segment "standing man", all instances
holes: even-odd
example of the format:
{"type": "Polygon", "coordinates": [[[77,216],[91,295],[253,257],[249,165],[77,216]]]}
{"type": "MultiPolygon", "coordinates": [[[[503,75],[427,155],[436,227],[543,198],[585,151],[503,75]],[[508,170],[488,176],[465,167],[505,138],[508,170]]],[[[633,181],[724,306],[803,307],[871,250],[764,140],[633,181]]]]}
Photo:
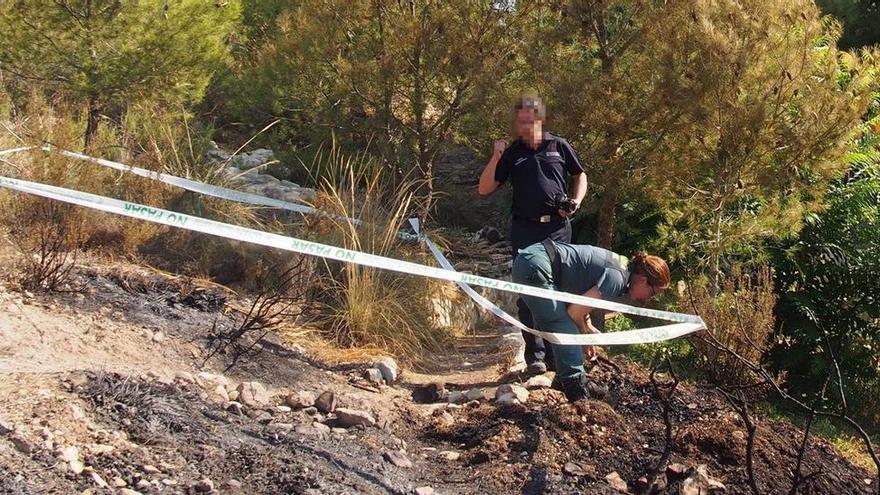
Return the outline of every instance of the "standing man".
{"type": "MultiPolygon", "coordinates": [[[[547,111],[538,96],[521,96],[514,107],[514,125],[517,139],[509,145],[506,139],[494,142],[493,153],[480,177],[479,194],[484,197],[492,194],[510,179],[513,190],[511,232],[512,256],[516,257],[519,250],[549,238],[558,242],[570,243],[572,234],[570,218],[580,205],[587,191],[587,179],[577,154],[567,141],[542,130],[547,111]],[[566,193],[566,176],[572,177],[571,198],[566,193]]],[[[551,345],[524,331],[526,369],[529,374],[543,374],[554,362],[551,345]]],[[[534,328],[532,313],[520,297],[517,302],[519,320],[530,328],[534,328]]]]}

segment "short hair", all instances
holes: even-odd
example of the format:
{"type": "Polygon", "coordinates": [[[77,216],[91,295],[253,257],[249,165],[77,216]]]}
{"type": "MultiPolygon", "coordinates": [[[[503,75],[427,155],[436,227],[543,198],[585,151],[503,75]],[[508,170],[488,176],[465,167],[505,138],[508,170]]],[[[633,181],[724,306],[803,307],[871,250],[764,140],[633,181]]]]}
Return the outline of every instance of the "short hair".
{"type": "Polygon", "coordinates": [[[534,114],[535,118],[538,120],[544,121],[546,117],[546,109],[541,98],[536,95],[524,94],[518,98],[514,106],[514,111],[517,112],[521,110],[531,110],[534,114]]]}

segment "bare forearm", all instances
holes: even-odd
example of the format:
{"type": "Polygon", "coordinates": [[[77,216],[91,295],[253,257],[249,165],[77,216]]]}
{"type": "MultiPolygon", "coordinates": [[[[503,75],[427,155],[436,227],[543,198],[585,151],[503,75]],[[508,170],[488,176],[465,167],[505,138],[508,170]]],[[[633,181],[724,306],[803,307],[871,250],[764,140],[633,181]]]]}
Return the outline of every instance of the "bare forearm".
{"type": "Polygon", "coordinates": [[[572,188],[572,198],[579,204],[581,204],[586,194],[588,185],[586,173],[582,173],[574,177],[574,182],[572,188]]]}
{"type": "Polygon", "coordinates": [[[480,177],[478,191],[481,196],[486,196],[491,194],[497,190],[498,184],[495,179],[495,174],[497,165],[500,159],[500,154],[494,152],[483,171],[480,177]]]}

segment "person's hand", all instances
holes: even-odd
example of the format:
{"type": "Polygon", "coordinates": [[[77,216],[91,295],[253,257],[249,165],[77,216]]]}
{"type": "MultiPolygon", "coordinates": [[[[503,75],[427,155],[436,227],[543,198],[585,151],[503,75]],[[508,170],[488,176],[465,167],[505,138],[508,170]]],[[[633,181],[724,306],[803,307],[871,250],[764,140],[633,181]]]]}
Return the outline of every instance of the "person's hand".
{"type": "Polygon", "coordinates": [[[495,141],[493,145],[493,154],[499,156],[501,155],[508,146],[508,141],[505,139],[501,139],[495,141]]]}
{"type": "Polygon", "coordinates": [[[582,348],[586,361],[593,361],[597,357],[598,353],[596,346],[588,345],[583,345],[582,348]]]}
{"type": "Polygon", "coordinates": [[[567,218],[574,215],[579,207],[579,203],[574,211],[570,212],[559,208],[558,212],[559,216],[563,218],[567,218]]]}

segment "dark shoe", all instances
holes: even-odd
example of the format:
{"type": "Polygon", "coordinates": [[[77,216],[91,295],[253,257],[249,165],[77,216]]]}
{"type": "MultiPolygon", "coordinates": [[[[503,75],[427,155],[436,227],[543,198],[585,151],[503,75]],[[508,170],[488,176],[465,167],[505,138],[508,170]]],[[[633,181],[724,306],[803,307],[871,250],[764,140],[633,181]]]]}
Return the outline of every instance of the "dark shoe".
{"type": "Polygon", "coordinates": [[[547,367],[545,363],[541,361],[536,361],[530,364],[529,364],[526,370],[526,375],[529,377],[533,376],[542,375],[547,372],[547,367]]]}
{"type": "Polygon", "coordinates": [[[586,377],[583,373],[576,376],[559,379],[559,384],[562,391],[570,402],[575,402],[581,400],[590,398],[590,394],[588,390],[586,377]]]}

